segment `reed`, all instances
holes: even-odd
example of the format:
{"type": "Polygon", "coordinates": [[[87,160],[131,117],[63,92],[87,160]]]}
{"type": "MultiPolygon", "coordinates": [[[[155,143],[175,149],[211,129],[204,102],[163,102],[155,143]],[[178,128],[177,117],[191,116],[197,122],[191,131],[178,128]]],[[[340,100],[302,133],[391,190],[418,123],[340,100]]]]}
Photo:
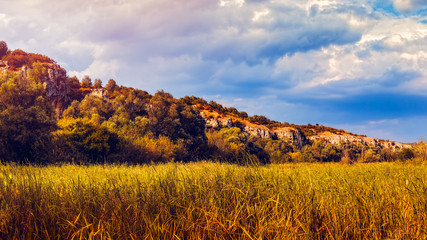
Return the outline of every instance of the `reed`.
{"type": "Polygon", "coordinates": [[[128,166],[122,165],[107,165],[85,166],[68,165],[40,167],[34,166],[0,165],[0,239],[6,239],[388,239],[427,239],[427,166],[419,164],[385,163],[345,165],[339,164],[301,164],[254,166],[240,166],[222,163],[199,162],[186,164],[171,163],[160,165],[128,166]]]}

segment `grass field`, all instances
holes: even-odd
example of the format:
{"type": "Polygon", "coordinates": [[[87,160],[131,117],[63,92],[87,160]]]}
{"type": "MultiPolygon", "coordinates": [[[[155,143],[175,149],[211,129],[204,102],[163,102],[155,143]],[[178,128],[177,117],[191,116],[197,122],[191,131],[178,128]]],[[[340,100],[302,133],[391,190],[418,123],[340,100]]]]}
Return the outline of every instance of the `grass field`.
{"type": "Polygon", "coordinates": [[[398,163],[357,164],[353,165],[329,164],[304,164],[274,165],[259,167],[247,167],[225,164],[201,162],[189,164],[171,164],[148,166],[78,166],[72,165],[41,167],[27,166],[0,165],[0,239],[427,239],[427,166],[398,163]]]}

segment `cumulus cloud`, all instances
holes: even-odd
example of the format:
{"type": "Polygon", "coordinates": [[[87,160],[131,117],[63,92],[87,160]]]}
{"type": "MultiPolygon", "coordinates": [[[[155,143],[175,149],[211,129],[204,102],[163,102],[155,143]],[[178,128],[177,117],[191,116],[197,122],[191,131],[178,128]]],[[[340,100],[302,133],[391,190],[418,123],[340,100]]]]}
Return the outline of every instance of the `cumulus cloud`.
{"type": "Polygon", "coordinates": [[[316,89],[320,87],[325,90],[325,86],[331,85],[336,90],[340,90],[342,96],[369,91],[373,92],[398,90],[421,94],[425,93],[426,87],[416,83],[424,82],[427,77],[423,70],[427,65],[426,28],[424,24],[418,23],[414,20],[400,21],[391,19],[378,23],[373,22],[371,29],[355,44],[335,45],[307,52],[299,52],[293,55],[286,55],[276,62],[276,72],[288,74],[295,88],[302,92],[313,89],[309,94],[324,94],[316,89]]]}
{"type": "MultiPolygon", "coordinates": [[[[427,25],[423,24],[421,16],[396,16],[387,12],[389,5],[404,13],[413,13],[424,7],[425,0],[389,0],[382,11],[376,10],[381,1],[359,0],[340,1],[334,0],[309,0],[287,1],[265,0],[159,0],[155,1],[121,0],[90,1],[82,0],[65,0],[61,1],[45,0],[4,0],[0,10],[0,39],[6,40],[10,48],[18,48],[45,54],[53,58],[68,70],[70,75],[89,75],[93,78],[114,78],[120,83],[152,91],[164,89],[177,96],[192,95],[211,97],[222,95],[217,99],[227,104],[234,104],[253,114],[264,114],[277,120],[301,123],[314,122],[339,124],[329,118],[339,119],[343,122],[354,121],[356,113],[361,117],[357,120],[365,123],[382,120],[381,113],[387,114],[382,106],[374,104],[370,111],[363,111],[365,102],[353,101],[362,96],[372,99],[388,96],[425,96],[427,81],[425,70],[427,66],[427,25]],[[344,108],[355,108],[354,114],[350,114],[344,108]],[[368,119],[371,112],[379,112],[368,119]],[[348,104],[339,105],[337,101],[348,104]]],[[[408,113],[397,110],[392,117],[408,113]]]]}
{"type": "Polygon", "coordinates": [[[425,8],[427,7],[427,1],[423,0],[394,0],[393,2],[396,9],[402,12],[411,12],[416,11],[420,9],[425,8]]]}
{"type": "MultiPolygon", "coordinates": [[[[200,54],[205,58],[223,61],[230,59],[237,62],[246,61],[254,62],[261,58],[270,58],[274,60],[289,52],[302,51],[318,48],[332,44],[343,44],[355,41],[360,37],[360,33],[349,27],[346,21],[340,21],[340,17],[333,17],[319,14],[316,21],[303,17],[307,10],[305,5],[296,5],[291,2],[278,3],[265,1],[221,0],[217,3],[208,0],[178,1],[171,2],[166,0],[154,1],[72,1],[68,0],[62,1],[38,0],[29,2],[19,0],[10,3],[8,9],[2,10],[16,16],[13,21],[17,24],[21,34],[41,38],[45,35],[63,38],[68,41],[80,40],[102,45],[107,42],[122,41],[127,42],[129,54],[138,54],[146,58],[158,56],[176,56],[189,53],[200,54]],[[19,15],[14,8],[25,9],[19,15]]],[[[326,4],[321,5],[323,11],[327,8],[326,4]]]]}

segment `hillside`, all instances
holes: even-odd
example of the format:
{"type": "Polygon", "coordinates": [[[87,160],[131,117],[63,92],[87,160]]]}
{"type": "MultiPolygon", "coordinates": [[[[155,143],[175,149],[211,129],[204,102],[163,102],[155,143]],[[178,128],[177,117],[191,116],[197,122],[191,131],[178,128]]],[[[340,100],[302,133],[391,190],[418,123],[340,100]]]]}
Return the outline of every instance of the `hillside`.
{"type": "Polygon", "coordinates": [[[416,154],[409,145],[395,142],[371,138],[324,126],[314,125],[298,125],[273,121],[264,116],[251,116],[232,107],[225,107],[215,102],[192,96],[176,99],[171,94],[160,91],[152,95],[145,91],[124,86],[120,86],[111,78],[104,87],[100,78],[93,81],[88,75],[80,80],[76,77],[69,77],[65,70],[48,57],[19,50],[10,51],[3,41],[0,45],[0,109],[0,160],[19,162],[55,162],[59,161],[84,163],[115,162],[141,163],[179,161],[196,161],[203,159],[243,163],[322,162],[336,161],[353,162],[393,161],[397,159],[411,159],[416,154]]]}

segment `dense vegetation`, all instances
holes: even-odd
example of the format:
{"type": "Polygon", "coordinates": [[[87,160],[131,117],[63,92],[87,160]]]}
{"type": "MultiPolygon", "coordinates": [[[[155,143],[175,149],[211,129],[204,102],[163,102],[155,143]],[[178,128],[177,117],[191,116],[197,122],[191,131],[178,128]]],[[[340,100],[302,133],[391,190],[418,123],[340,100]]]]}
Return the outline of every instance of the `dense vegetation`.
{"type": "Polygon", "coordinates": [[[398,150],[358,143],[333,144],[323,141],[307,141],[301,147],[286,139],[253,137],[242,129],[245,123],[270,129],[292,127],[309,136],[324,132],[351,135],[343,130],[316,125],[298,125],[277,122],[262,116],[250,116],[245,112],[194,96],[177,99],[162,90],[152,95],[145,91],[119,85],[111,78],[104,87],[100,79],[69,77],[60,80],[66,96],[47,94],[47,80],[54,61],[44,55],[27,53],[21,50],[10,51],[4,41],[0,42],[0,239],[427,239],[427,207],[426,164],[414,164],[427,161],[427,145],[423,142],[398,150]],[[236,121],[235,126],[218,129],[207,129],[201,110],[224,118],[233,117],[236,121]],[[353,163],[388,162],[373,164],[318,164],[313,162],[334,162],[353,163]]]}
{"type": "Polygon", "coordinates": [[[100,78],[93,81],[88,75],[80,80],[76,77],[68,77],[60,80],[66,83],[65,110],[59,112],[53,107],[51,98],[47,96],[45,87],[49,66],[55,62],[44,55],[28,53],[21,50],[10,51],[5,42],[0,42],[0,59],[8,62],[9,68],[0,74],[0,161],[24,163],[52,163],[59,162],[88,163],[142,163],[179,161],[186,162],[207,159],[245,164],[250,163],[320,162],[377,162],[413,159],[426,160],[426,148],[424,143],[420,143],[416,147],[397,151],[385,148],[358,143],[336,145],[320,141],[306,142],[304,146],[297,146],[285,139],[268,139],[256,138],[243,131],[241,127],[223,128],[219,130],[205,130],[205,120],[199,112],[205,109],[223,116],[231,116],[256,125],[263,125],[271,129],[290,126],[300,130],[307,136],[322,132],[350,134],[344,131],[317,125],[307,125],[301,126],[273,121],[263,116],[251,116],[234,108],[227,108],[213,101],[209,102],[194,96],[176,99],[170,94],[160,90],[152,96],[145,91],[119,85],[111,78],[104,87],[100,78]],[[28,69],[24,73],[17,69],[24,66],[28,69]]]}
{"type": "Polygon", "coordinates": [[[129,167],[112,165],[86,166],[69,165],[44,167],[5,165],[0,165],[0,239],[7,239],[427,239],[427,210],[426,165],[419,165],[394,163],[358,164],[353,165],[335,164],[301,164],[273,165],[262,167],[248,167],[226,164],[201,162],[188,164],[175,163],[129,167]]]}

